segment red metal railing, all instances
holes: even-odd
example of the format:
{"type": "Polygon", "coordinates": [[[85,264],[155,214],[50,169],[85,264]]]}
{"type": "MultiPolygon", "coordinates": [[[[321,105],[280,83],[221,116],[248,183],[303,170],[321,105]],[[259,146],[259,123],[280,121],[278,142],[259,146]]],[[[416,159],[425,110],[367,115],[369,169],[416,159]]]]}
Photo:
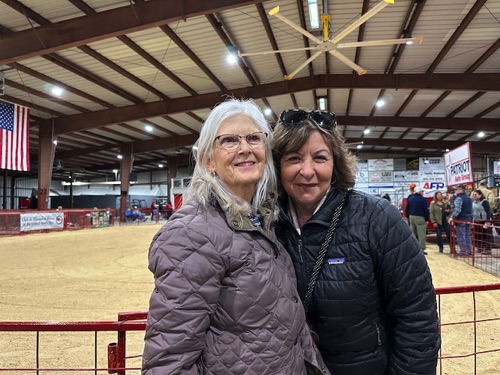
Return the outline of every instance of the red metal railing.
{"type": "Polygon", "coordinates": [[[467,222],[470,224],[470,235],[472,247],[472,251],[470,256],[464,256],[461,254],[460,247],[457,242],[455,223],[467,223],[465,222],[455,221],[450,227],[450,235],[451,239],[450,248],[450,255],[459,259],[473,266],[496,276],[500,276],[500,221],[496,220],[467,222]]]}
{"type": "MultiPolygon", "coordinates": [[[[145,331],[147,311],[118,313],[118,321],[82,322],[0,322],[0,332],[36,332],[36,338],[33,349],[36,353],[35,358],[35,366],[30,368],[5,367],[0,364],[0,374],[7,371],[11,373],[16,372],[24,374],[28,371],[38,374],[57,373],[73,371],[91,371],[96,374],[104,372],[111,374],[126,375],[126,371],[140,371],[140,367],[127,367],[127,360],[141,357],[141,352],[131,356],[127,356],[127,333],[133,331],[145,331]],[[39,338],[41,333],[50,332],[94,332],[94,349],[95,365],[91,367],[75,367],[69,368],[43,367],[39,366],[40,350],[39,338]],[[97,358],[105,350],[97,346],[97,334],[104,331],[117,333],[117,341],[107,344],[107,366],[99,366],[97,358]]],[[[457,372],[447,370],[451,362],[466,358],[473,358],[472,369],[463,369],[466,375],[479,374],[477,363],[479,357],[491,355],[498,356],[500,352],[500,342],[496,336],[484,338],[480,335],[493,335],[500,330],[500,320],[499,311],[484,311],[479,308],[477,294],[487,294],[491,300],[500,300],[500,282],[498,284],[437,288],[438,312],[441,320],[440,325],[443,341],[439,358],[438,370],[441,375],[457,372]],[[448,340],[449,330],[465,327],[465,331],[470,331],[472,335],[471,342],[466,343],[473,348],[467,352],[464,348],[459,354],[452,340],[448,340]],[[468,311],[472,315],[471,319],[465,319],[459,312],[453,315],[453,309],[443,308],[444,305],[456,307],[463,306],[463,302],[458,303],[445,300],[456,296],[465,297],[472,296],[471,307],[468,311]],[[488,325],[487,329],[481,331],[477,329],[482,325],[488,325]],[[459,315],[458,321],[454,315],[459,315]],[[477,348],[481,343],[481,349],[477,348]]]]}

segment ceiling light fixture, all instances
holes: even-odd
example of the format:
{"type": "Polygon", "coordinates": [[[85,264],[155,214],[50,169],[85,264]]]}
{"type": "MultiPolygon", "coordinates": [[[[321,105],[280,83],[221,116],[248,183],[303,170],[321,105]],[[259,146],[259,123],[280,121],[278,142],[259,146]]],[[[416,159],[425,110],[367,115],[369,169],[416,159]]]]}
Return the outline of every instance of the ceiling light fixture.
{"type": "Polygon", "coordinates": [[[237,62],[237,58],[238,56],[237,51],[234,46],[230,45],[227,47],[229,52],[228,51],[227,59],[228,63],[233,64],[234,64],[237,62]]]}
{"type": "Polygon", "coordinates": [[[319,27],[319,12],[318,7],[317,0],[308,0],[308,3],[309,17],[311,29],[318,29],[319,27]]]}
{"type": "Polygon", "coordinates": [[[364,129],[363,133],[365,134],[365,135],[370,133],[372,131],[368,128],[364,129]]]}
{"type": "Polygon", "coordinates": [[[145,126],[145,130],[149,132],[152,132],[153,130],[153,126],[152,126],[148,124],[148,125],[145,126]]]}
{"type": "Polygon", "coordinates": [[[318,100],[318,106],[320,110],[326,110],[326,98],[324,97],[320,97],[318,100]]]}
{"type": "Polygon", "coordinates": [[[383,107],[385,105],[385,101],[382,99],[381,99],[376,102],[376,106],[379,108],[383,107]]]}
{"type": "Polygon", "coordinates": [[[118,154],[117,157],[117,159],[121,159],[119,160],[123,159],[123,156],[120,154],[118,154]]]}
{"type": "Polygon", "coordinates": [[[478,137],[481,138],[485,136],[485,133],[482,131],[481,131],[478,133],[478,137]]]}
{"type": "Polygon", "coordinates": [[[64,90],[61,88],[57,86],[54,86],[51,91],[53,95],[54,95],[58,97],[60,97],[63,93],[64,90]]]}

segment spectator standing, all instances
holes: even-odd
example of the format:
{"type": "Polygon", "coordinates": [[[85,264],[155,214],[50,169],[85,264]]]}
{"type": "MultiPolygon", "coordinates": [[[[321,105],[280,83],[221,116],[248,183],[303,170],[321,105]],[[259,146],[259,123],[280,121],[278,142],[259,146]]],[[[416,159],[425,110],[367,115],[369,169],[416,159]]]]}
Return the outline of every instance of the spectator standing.
{"type": "Polygon", "coordinates": [[[442,236],[443,232],[445,233],[449,244],[450,242],[450,227],[448,221],[449,216],[451,211],[449,203],[444,198],[443,194],[438,190],[434,195],[434,196],[429,208],[430,219],[432,223],[436,229],[436,236],[439,252],[442,253],[444,248],[443,243],[442,236]]]}
{"type": "Polygon", "coordinates": [[[277,375],[306,375],[306,362],[321,375],[329,374],[314,344],[296,288],[296,278],[290,257],[276,239],[274,227],[278,212],[276,204],[276,178],[270,143],[271,129],[259,107],[252,101],[231,99],[215,107],[206,120],[201,130],[195,153],[196,163],[191,182],[185,194],[185,202],[172,216],[154,237],[149,250],[149,268],[155,277],[155,288],[151,296],[146,330],[142,375],[238,375],[242,374],[277,375]]]}
{"type": "Polygon", "coordinates": [[[309,112],[299,109],[283,111],[273,133],[275,161],[280,173],[281,184],[279,205],[281,212],[277,226],[278,237],[292,257],[298,280],[299,293],[307,313],[308,323],[316,333],[319,348],[332,375],[435,375],[440,340],[435,295],[429,268],[417,241],[396,207],[384,199],[354,190],[355,177],[352,172],[356,164],[356,159],[347,148],[341,132],[336,126],[336,115],[328,111],[309,112]]]}
{"type": "Polygon", "coordinates": [[[487,182],[486,180],[482,180],[478,189],[479,190],[483,193],[484,198],[486,199],[490,206],[490,210],[493,211],[495,207],[495,198],[494,194],[487,186],[487,182]]]}
{"type": "Polygon", "coordinates": [[[457,242],[460,248],[460,255],[465,256],[472,256],[472,244],[470,227],[472,219],[472,200],[465,192],[465,185],[457,185],[455,192],[456,196],[453,202],[453,209],[449,223],[455,223],[457,242]]]}
{"type": "Polygon", "coordinates": [[[484,195],[482,190],[478,189],[473,192],[472,216],[475,223],[476,222],[474,234],[474,240],[476,249],[483,254],[487,255],[491,254],[492,242],[493,241],[492,234],[492,229],[490,220],[492,219],[490,205],[484,195]]]}
{"type": "Polygon", "coordinates": [[[426,242],[427,222],[429,219],[429,212],[427,199],[422,196],[424,191],[422,187],[415,187],[415,192],[412,197],[407,200],[407,205],[405,210],[408,214],[411,229],[413,233],[417,238],[419,242],[421,250],[427,255],[426,248],[426,242]]]}
{"type": "Polygon", "coordinates": [[[151,220],[155,220],[155,219],[157,216],[159,211],[155,201],[153,200],[150,207],[151,211],[151,220]]]}

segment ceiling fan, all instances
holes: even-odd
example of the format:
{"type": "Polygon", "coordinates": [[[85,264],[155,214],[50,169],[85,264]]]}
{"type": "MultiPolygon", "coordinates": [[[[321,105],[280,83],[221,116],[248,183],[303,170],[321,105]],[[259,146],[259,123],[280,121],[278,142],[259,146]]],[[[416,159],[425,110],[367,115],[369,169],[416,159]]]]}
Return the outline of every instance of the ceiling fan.
{"type": "MultiPolygon", "coordinates": [[[[344,38],[362,24],[378,13],[388,5],[394,3],[394,0],[382,0],[364,14],[360,16],[345,28],[337,35],[330,39],[331,32],[330,27],[330,16],[326,14],[322,15],[323,33],[323,39],[320,39],[279,13],[279,5],[270,10],[268,14],[276,17],[302,34],[313,42],[315,46],[302,48],[270,51],[251,53],[244,53],[238,52],[239,57],[301,51],[310,50],[315,51],[310,57],[290,74],[284,76],[284,80],[290,80],[301,70],[324,52],[327,52],[342,62],[350,67],[360,75],[364,75],[367,71],[338,51],[344,48],[390,45],[411,43],[415,42],[422,43],[422,37],[418,38],[407,38],[360,42],[344,43],[338,43],[344,38]]],[[[327,14],[327,0],[324,0],[323,11],[327,14]]]]}

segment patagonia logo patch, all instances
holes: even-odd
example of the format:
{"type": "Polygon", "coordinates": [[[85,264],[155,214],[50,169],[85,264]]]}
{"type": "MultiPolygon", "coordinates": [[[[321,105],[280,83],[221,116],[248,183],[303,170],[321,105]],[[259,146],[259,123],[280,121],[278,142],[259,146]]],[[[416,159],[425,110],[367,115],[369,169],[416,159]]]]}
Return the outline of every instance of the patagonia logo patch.
{"type": "Polygon", "coordinates": [[[345,259],[346,258],[329,258],[328,260],[328,264],[330,265],[343,264],[345,259]]]}

